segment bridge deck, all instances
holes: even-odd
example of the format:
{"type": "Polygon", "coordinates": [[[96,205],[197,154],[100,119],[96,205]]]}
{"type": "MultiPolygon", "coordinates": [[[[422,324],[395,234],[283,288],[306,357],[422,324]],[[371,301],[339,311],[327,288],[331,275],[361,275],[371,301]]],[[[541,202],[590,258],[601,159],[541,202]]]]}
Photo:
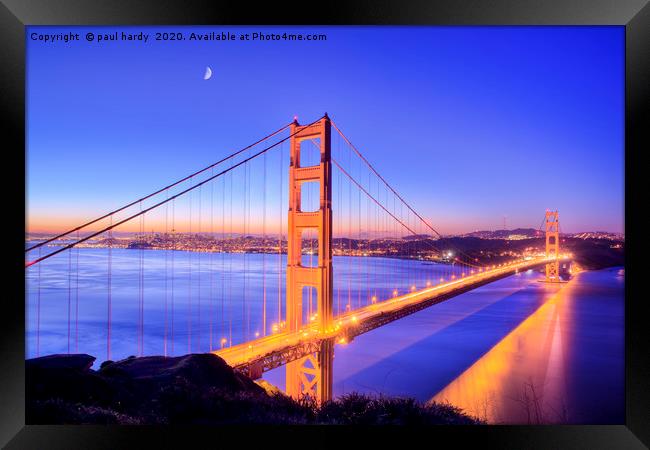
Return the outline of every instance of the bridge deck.
{"type": "Polygon", "coordinates": [[[300,332],[286,333],[277,333],[213,352],[224,359],[228,364],[240,370],[246,370],[257,364],[256,374],[274,368],[318,350],[321,340],[333,338],[338,343],[347,342],[354,337],[431,305],[468,291],[516,272],[544,264],[549,260],[545,256],[506,265],[396,297],[360,308],[337,316],[334,321],[334,328],[325,333],[320,333],[316,325],[306,325],[300,332]]]}

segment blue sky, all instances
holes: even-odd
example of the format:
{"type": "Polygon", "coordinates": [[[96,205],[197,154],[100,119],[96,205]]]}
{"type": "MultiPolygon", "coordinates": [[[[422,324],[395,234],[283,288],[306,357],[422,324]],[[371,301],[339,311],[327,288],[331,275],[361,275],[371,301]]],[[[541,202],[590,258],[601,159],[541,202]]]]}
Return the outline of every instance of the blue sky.
{"type": "MultiPolygon", "coordinates": [[[[326,42],[112,42],[101,44],[84,40],[85,32],[144,31],[150,34],[170,28],[122,27],[30,27],[27,32],[27,214],[31,226],[63,217],[70,225],[118,206],[196,170],[280,127],[297,115],[305,124],[327,112],[388,180],[441,231],[446,233],[501,228],[505,214],[508,227],[538,227],[546,208],[559,209],[564,232],[591,230],[624,231],[624,29],[620,27],[277,27],[274,31],[327,33],[326,42]],[[57,33],[78,31],[82,41],[53,44],[30,40],[30,33],[57,33]],[[208,64],[215,71],[207,82],[202,77],[208,64]]],[[[268,27],[175,27],[183,32],[228,31],[237,33],[272,30],[268,27]]]]}

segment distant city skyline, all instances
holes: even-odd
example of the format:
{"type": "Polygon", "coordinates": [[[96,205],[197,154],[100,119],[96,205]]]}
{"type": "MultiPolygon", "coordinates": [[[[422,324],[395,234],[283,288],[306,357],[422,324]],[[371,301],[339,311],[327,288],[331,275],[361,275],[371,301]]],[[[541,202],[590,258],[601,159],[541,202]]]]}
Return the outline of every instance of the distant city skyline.
{"type": "Polygon", "coordinates": [[[30,33],[95,32],[122,30],[137,32],[170,31],[165,27],[28,27],[27,32],[27,187],[26,203],[28,232],[62,231],[118,207],[217,160],[298,116],[304,124],[328,112],[392,185],[443,235],[502,229],[505,215],[508,229],[538,227],[545,209],[559,209],[563,232],[624,232],[624,29],[620,27],[174,27],[189,32],[301,31],[327,34],[326,42],[109,42],[101,45],[96,42],[47,43],[30,40],[30,33]],[[213,70],[209,80],[203,79],[208,66],[213,70]]]}
{"type": "MultiPolygon", "coordinates": [[[[246,233],[239,231],[231,233],[219,230],[215,231],[196,231],[192,232],[184,231],[161,231],[153,228],[147,231],[141,232],[139,230],[123,231],[113,231],[113,237],[117,239],[127,238],[131,238],[140,234],[149,235],[153,234],[158,235],[170,234],[183,235],[193,235],[221,237],[230,237],[251,236],[260,238],[265,236],[269,239],[278,239],[278,230],[264,232],[257,230],[246,233]]],[[[591,231],[583,231],[575,233],[560,233],[560,235],[568,235],[583,238],[611,238],[620,236],[624,237],[625,233],[609,232],[598,230],[591,231]]],[[[458,233],[444,234],[443,237],[458,236],[470,236],[475,235],[481,237],[482,234],[491,235],[501,233],[514,233],[522,230],[521,228],[513,229],[476,230],[465,233],[458,233]]],[[[398,233],[382,232],[375,233],[362,231],[361,236],[357,235],[356,238],[363,239],[385,238],[408,239],[410,236],[403,236],[398,233]]],[[[28,233],[28,237],[38,240],[39,238],[52,237],[59,231],[33,231],[28,233]]],[[[81,238],[98,231],[97,229],[89,229],[79,233],[81,238]]],[[[516,240],[529,236],[515,234],[505,237],[516,240]]],[[[61,239],[77,240],[76,234],[70,234],[61,239]]],[[[425,234],[420,236],[427,236],[434,239],[439,238],[434,234],[425,234]]],[[[334,235],[334,238],[338,238],[347,237],[345,233],[334,235]]],[[[282,239],[286,240],[287,235],[286,230],[283,230],[282,239]]],[[[105,239],[105,236],[97,236],[94,240],[105,239]]],[[[537,229],[537,233],[543,237],[543,232],[537,229]]],[[[533,228],[528,228],[524,230],[536,230],[533,228]]]]}

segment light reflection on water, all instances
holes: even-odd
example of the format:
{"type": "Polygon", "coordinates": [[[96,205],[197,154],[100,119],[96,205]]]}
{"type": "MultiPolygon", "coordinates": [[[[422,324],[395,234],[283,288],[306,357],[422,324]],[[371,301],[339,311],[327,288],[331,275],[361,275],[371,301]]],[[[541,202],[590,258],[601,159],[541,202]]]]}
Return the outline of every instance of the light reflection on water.
{"type": "Polygon", "coordinates": [[[563,338],[562,322],[571,318],[563,315],[567,312],[566,298],[570,297],[568,290],[561,289],[543,305],[456,379],[431,399],[437,401],[447,401],[490,423],[542,423],[567,421],[565,348],[571,347],[570,336],[563,338]]]}
{"type": "Polygon", "coordinates": [[[440,401],[445,400],[493,423],[624,423],[624,271],[616,268],[601,271],[580,273],[528,318],[432,399],[440,401]]]}

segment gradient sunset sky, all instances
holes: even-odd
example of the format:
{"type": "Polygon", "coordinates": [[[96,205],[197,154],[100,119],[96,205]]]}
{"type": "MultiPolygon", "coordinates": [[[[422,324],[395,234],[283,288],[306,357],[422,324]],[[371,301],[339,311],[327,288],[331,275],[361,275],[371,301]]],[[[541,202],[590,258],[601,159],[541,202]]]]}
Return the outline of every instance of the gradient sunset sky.
{"type": "Polygon", "coordinates": [[[563,232],[595,230],[623,232],[624,220],[624,27],[33,27],[27,28],[27,218],[30,231],[71,227],[130,201],[209,164],[298,117],[305,124],[328,112],[389,182],[444,234],[501,228],[506,215],[508,228],[538,227],[547,208],[560,210],[563,232]],[[196,31],[326,33],[326,42],[160,42],[152,41],[154,31],[196,31]],[[87,42],[83,37],[89,30],[97,34],[118,31],[150,33],[149,42],[87,42]],[[30,40],[30,34],[71,32],[80,33],[81,42],[47,43],[30,40]],[[207,65],[215,72],[209,81],[202,78],[207,65]]]}

